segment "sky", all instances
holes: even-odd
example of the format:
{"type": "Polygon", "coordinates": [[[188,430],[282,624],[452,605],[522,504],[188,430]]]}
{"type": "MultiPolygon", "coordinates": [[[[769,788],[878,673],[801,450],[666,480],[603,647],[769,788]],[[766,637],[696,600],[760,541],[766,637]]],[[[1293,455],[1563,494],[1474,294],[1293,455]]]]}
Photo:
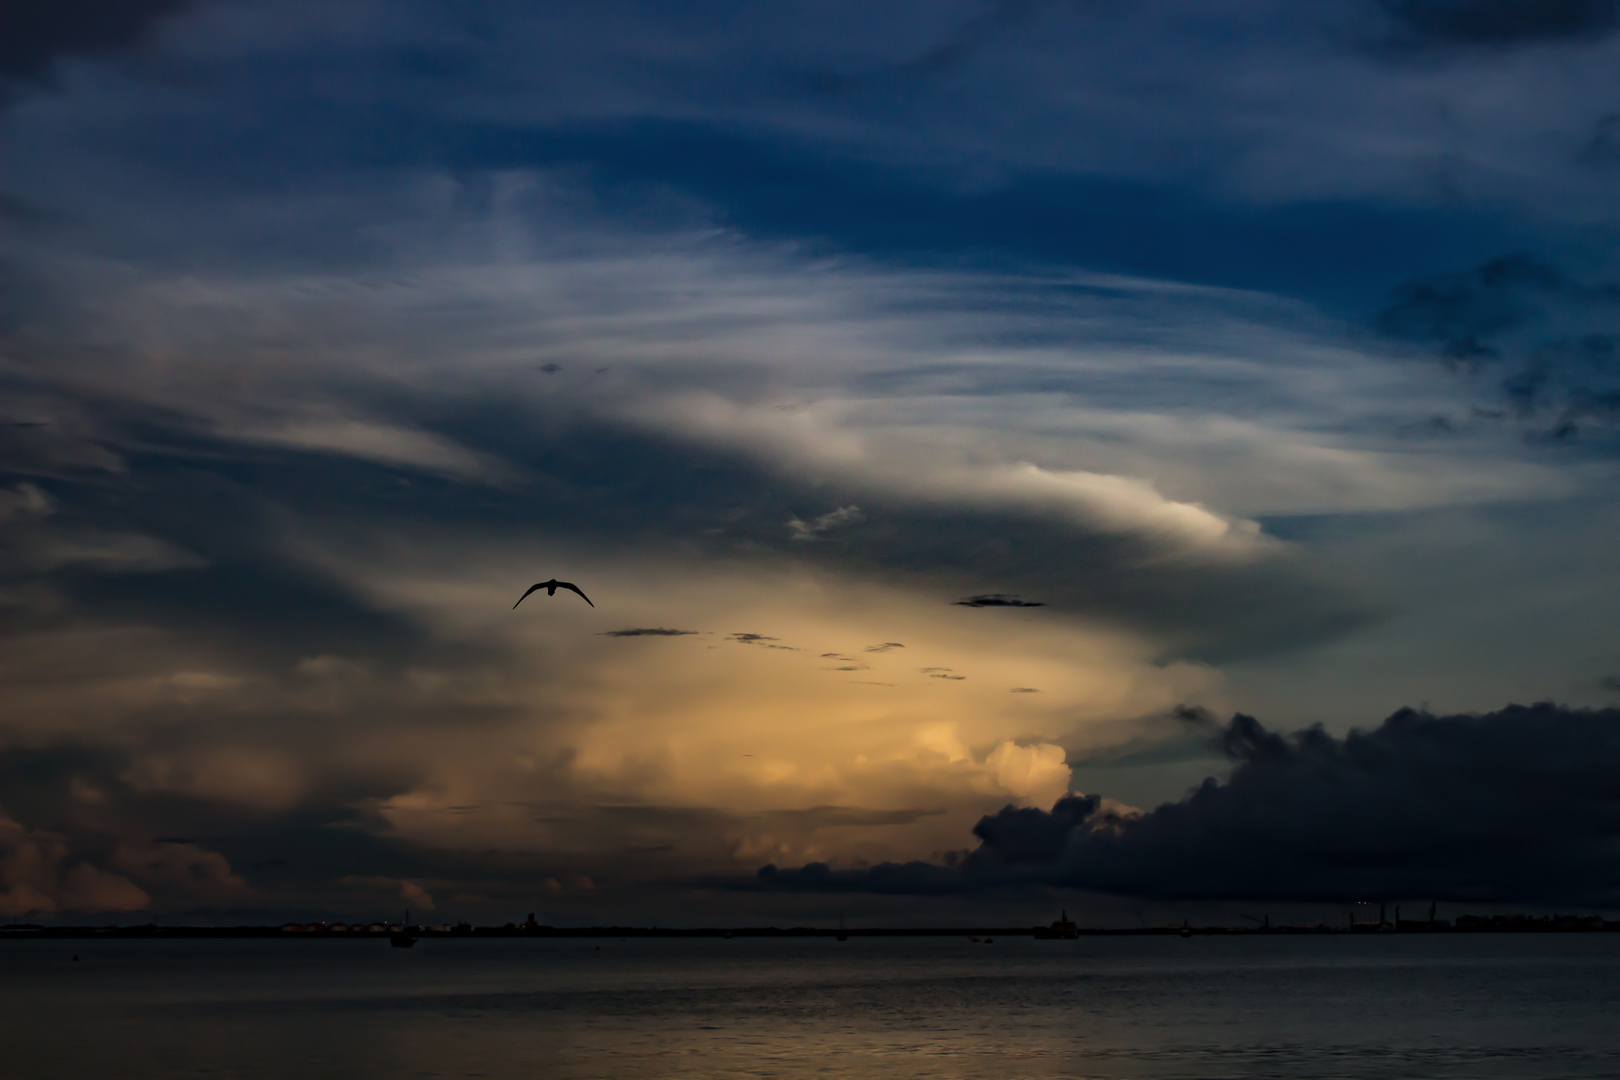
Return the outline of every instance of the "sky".
{"type": "Polygon", "coordinates": [[[1151,0],[958,0],[757,4],[383,0],[15,0],[0,23],[0,918],[65,922],[416,918],[577,925],[967,924],[1228,919],[1257,908],[1336,920],[1360,901],[1620,909],[1620,37],[1615,0],[1151,0]],[[551,577],[579,584],[580,596],[521,592],[551,577]]]}

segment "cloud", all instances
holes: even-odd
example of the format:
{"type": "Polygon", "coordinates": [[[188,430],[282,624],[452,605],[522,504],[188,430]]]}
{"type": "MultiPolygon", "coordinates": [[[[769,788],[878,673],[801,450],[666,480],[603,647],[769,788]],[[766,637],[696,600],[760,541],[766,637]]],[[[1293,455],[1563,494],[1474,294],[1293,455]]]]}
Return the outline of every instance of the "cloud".
{"type": "MultiPolygon", "coordinates": [[[[1463,902],[1615,904],[1620,901],[1620,819],[1613,782],[1620,769],[1620,710],[1580,710],[1540,703],[1479,715],[1438,716],[1402,709],[1374,730],[1336,738],[1317,726],[1286,737],[1239,713],[1214,735],[1215,746],[1236,764],[1228,781],[1209,779],[1184,798],[1143,812],[1090,795],[1066,794],[1049,810],[1010,807],[982,818],[973,831],[981,843],[958,867],[960,889],[1064,887],[1159,900],[1261,900],[1339,902],[1358,899],[1439,899],[1463,902]]],[[[882,866],[829,879],[818,871],[810,877],[851,891],[892,889],[897,881],[922,881],[918,891],[939,890],[944,868],[924,873],[882,866]]],[[[777,870],[774,880],[787,885],[801,880],[777,870]]]]}
{"type": "Polygon", "coordinates": [[[643,637],[647,636],[662,637],[668,637],[694,635],[697,631],[661,628],[632,628],[611,631],[601,632],[599,636],[618,638],[643,637]]]}
{"type": "Polygon", "coordinates": [[[47,517],[55,510],[56,500],[33,484],[24,481],[11,490],[0,489],[0,525],[29,518],[47,517]]]}
{"type": "Polygon", "coordinates": [[[1606,37],[1620,27],[1620,4],[1613,0],[1382,0],[1382,8],[1399,23],[1404,33],[1389,44],[1407,47],[1499,47],[1546,43],[1588,41],[1606,37]]]}
{"type": "Polygon", "coordinates": [[[101,53],[125,49],[141,41],[159,21],[192,7],[190,0],[8,0],[0,9],[0,75],[33,79],[44,76],[54,60],[63,55],[101,53]]]}
{"type": "Polygon", "coordinates": [[[914,75],[934,75],[948,72],[961,66],[992,40],[998,30],[1028,21],[1044,9],[1060,6],[1052,0],[990,0],[986,11],[954,28],[939,42],[915,58],[898,65],[893,69],[896,73],[914,75]]]}
{"type": "Polygon", "coordinates": [[[849,870],[834,870],[825,862],[810,863],[798,868],[779,868],[774,864],[767,864],[759,869],[754,879],[715,879],[710,884],[742,891],[777,891],[807,893],[834,893],[863,892],[905,895],[949,895],[965,891],[960,875],[942,866],[920,861],[902,864],[886,863],[869,869],[849,870]]]}
{"type": "Polygon", "coordinates": [[[1580,420],[1614,421],[1620,401],[1620,285],[1609,283],[1589,285],[1573,280],[1546,262],[1519,255],[1494,259],[1471,271],[1430,276],[1405,283],[1375,320],[1379,331],[1388,337],[1430,344],[1445,367],[1470,376],[1490,369],[1498,373],[1500,396],[1521,418],[1546,426],[1563,436],[1575,433],[1580,420]]]}
{"type": "Polygon", "coordinates": [[[729,634],[726,640],[749,645],[756,645],[763,648],[787,651],[803,651],[796,647],[779,644],[777,638],[755,633],[744,632],[729,634]]]}
{"type": "Polygon", "coordinates": [[[205,905],[224,907],[242,903],[254,895],[242,876],[234,872],[224,855],[203,848],[196,843],[171,838],[150,844],[128,843],[119,846],[109,860],[111,866],[138,881],[154,894],[158,906],[176,907],[205,905]]]}
{"type": "Polygon", "coordinates": [[[902,649],[905,647],[902,643],[894,642],[886,642],[865,647],[864,652],[869,653],[883,653],[891,651],[895,649],[902,649]]]}
{"type": "Polygon", "coordinates": [[[63,912],[125,912],[143,910],[151,903],[151,896],[127,878],[73,857],[64,836],[40,829],[28,829],[0,813],[0,916],[51,915],[63,912]]]}
{"type": "Polygon", "coordinates": [[[795,516],[788,523],[793,539],[799,541],[814,541],[830,530],[861,523],[865,518],[859,506],[849,505],[821,515],[808,524],[795,516]]]}
{"type": "Polygon", "coordinates": [[[349,875],[341,879],[342,884],[366,890],[393,893],[399,901],[408,907],[424,911],[434,911],[437,906],[432,896],[419,882],[382,876],[365,876],[349,875]]]}
{"type": "Polygon", "coordinates": [[[232,424],[228,436],[247,442],[347,455],[384,464],[408,467],[494,484],[509,483],[514,471],[498,459],[466,449],[441,436],[386,423],[343,417],[291,418],[267,424],[232,424]]]}
{"type": "MultiPolygon", "coordinates": [[[[6,563],[0,570],[0,754],[35,763],[0,787],[22,827],[62,836],[73,859],[127,878],[162,910],[184,908],[178,881],[219,865],[200,856],[158,884],[112,863],[158,836],[210,836],[256,895],[291,904],[347,903],[336,873],[406,882],[496,908],[575,873],[624,898],[649,881],[808,863],[901,864],[960,844],[972,822],[1009,802],[1051,807],[1103,724],[1141,725],[1179,701],[1255,692],[1253,669],[1212,664],[1266,658],[1270,687],[1315,663],[1306,651],[1430,609],[1348,534],[1467,503],[1484,519],[1596,480],[1468,412],[1440,365],[1395,363],[1340,322],[1387,282],[1529,244],[1552,266],[1594,268],[1612,212],[1611,171],[1575,161],[1613,107],[1613,46],[1517,50],[1507,64],[1372,65],[1298,5],[1091,5],[1075,20],[1045,5],[751,7],[721,19],[707,6],[579,5],[557,20],[496,0],[474,41],[427,7],[287,5],[226,5],[170,26],[136,62],[35,64],[60,85],[6,109],[6,256],[0,267],[0,418],[46,427],[0,427],[6,563]],[[509,617],[512,576],[567,566],[605,610],[509,617]],[[826,680],[826,666],[886,665],[850,642],[898,639],[940,679],[826,680]],[[771,625],[778,633],[640,649],[611,627],[656,630],[691,625],[771,625]],[[775,72],[879,72],[844,95],[769,95],[775,72]],[[995,617],[946,605],[986,586],[1045,602],[1040,617],[995,617]],[[942,814],[867,823],[795,812],[826,805],[942,814]],[[1396,426],[1443,414],[1451,433],[1420,443],[1396,426]],[[1457,205],[1426,189],[1444,151],[1457,205]],[[323,108],[303,109],[287,88],[319,86],[323,108]]],[[[1543,331],[1533,320],[1495,333],[1492,380],[1598,328],[1543,331]]],[[[1589,380],[1580,409],[1602,410],[1607,385],[1589,380]]],[[[1477,667],[1468,657],[1444,669],[1460,685],[1477,667]]]]}
{"type": "Polygon", "coordinates": [[[1042,602],[1021,600],[1017,595],[995,593],[993,594],[979,594],[962,599],[955,602],[956,606],[962,606],[975,608],[992,607],[1041,607],[1046,605],[1042,602]]]}
{"type": "Polygon", "coordinates": [[[1604,168],[1620,165],[1620,113],[1610,113],[1600,118],[1593,126],[1589,139],[1580,152],[1579,160],[1582,164],[1597,168],[1604,168]]]}

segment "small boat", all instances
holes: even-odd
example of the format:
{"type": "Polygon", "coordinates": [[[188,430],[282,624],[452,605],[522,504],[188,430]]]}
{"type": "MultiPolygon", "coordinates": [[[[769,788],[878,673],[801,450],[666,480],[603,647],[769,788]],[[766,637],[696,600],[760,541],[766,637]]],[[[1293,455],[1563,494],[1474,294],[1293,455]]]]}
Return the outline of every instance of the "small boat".
{"type": "Polygon", "coordinates": [[[411,934],[410,919],[410,910],[406,909],[404,920],[397,931],[391,931],[389,938],[391,948],[412,948],[416,943],[416,938],[411,934]]]}

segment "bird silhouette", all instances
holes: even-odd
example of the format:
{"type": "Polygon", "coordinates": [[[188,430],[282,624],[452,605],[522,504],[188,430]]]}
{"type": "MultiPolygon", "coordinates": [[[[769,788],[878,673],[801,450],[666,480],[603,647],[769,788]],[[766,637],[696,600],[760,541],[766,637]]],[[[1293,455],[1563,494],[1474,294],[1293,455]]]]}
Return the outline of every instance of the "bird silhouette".
{"type": "Polygon", "coordinates": [[[594,608],[594,604],[578,586],[572,583],[559,581],[555,578],[532,585],[518,600],[513,606],[514,610],[527,596],[540,589],[546,589],[548,596],[554,596],[559,588],[568,590],[577,594],[594,608]]]}

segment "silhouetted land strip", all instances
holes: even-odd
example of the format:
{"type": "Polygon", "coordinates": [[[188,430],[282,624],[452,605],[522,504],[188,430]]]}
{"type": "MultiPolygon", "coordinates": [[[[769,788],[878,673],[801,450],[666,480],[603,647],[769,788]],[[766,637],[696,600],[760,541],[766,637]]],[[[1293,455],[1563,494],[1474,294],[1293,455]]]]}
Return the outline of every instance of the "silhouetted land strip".
{"type": "MultiPolygon", "coordinates": [[[[364,926],[340,929],[318,923],[271,926],[48,926],[33,924],[0,925],[0,939],[144,939],[241,938],[386,940],[393,933],[419,938],[832,938],[842,933],[851,938],[874,937],[1050,937],[1047,927],[859,928],[792,927],[676,928],[620,926],[561,927],[517,925],[389,928],[379,931],[364,926]]],[[[1607,921],[1597,916],[1464,916],[1451,925],[1412,921],[1378,924],[1253,927],[1205,926],[1165,926],[1134,928],[1074,928],[1072,937],[1117,936],[1257,936],[1368,933],[1535,933],[1620,932],[1620,921],[1607,921]]]]}

